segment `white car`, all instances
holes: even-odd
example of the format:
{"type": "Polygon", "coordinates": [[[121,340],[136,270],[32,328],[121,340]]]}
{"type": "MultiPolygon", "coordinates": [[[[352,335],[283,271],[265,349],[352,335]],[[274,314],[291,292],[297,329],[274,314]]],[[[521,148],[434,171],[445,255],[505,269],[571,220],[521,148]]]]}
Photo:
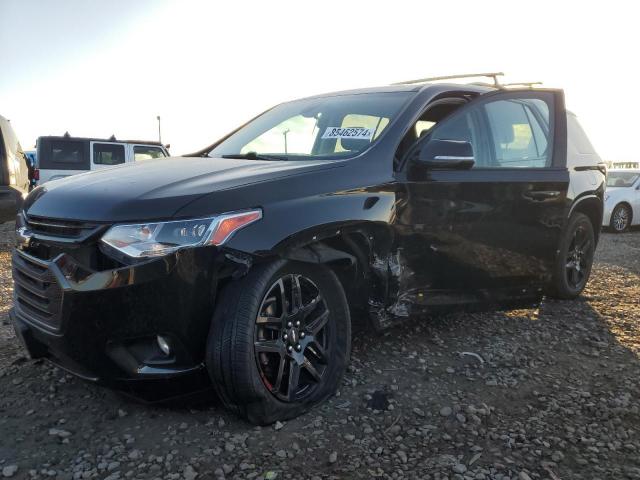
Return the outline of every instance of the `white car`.
{"type": "Polygon", "coordinates": [[[605,211],[603,217],[603,226],[611,228],[614,232],[619,233],[626,231],[631,225],[640,225],[640,170],[634,169],[622,169],[618,170],[609,170],[607,180],[607,187],[605,195],[605,211]]]}

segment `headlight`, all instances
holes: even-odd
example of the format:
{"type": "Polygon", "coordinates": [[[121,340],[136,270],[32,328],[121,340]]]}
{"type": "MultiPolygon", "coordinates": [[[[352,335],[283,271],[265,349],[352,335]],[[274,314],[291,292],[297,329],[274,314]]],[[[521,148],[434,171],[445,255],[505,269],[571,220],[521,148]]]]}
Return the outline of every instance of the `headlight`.
{"type": "Polygon", "coordinates": [[[163,256],[181,249],[206,245],[220,245],[224,243],[238,230],[262,218],[262,210],[252,210],[226,214],[207,218],[123,225],[116,225],[109,229],[101,239],[103,243],[133,258],[139,258],[163,256]]]}

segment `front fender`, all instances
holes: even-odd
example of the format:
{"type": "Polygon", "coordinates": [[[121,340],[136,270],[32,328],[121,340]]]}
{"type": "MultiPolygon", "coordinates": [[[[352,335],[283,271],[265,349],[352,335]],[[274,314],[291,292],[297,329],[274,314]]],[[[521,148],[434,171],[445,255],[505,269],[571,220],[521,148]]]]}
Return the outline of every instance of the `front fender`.
{"type": "Polygon", "coordinates": [[[235,250],[254,255],[262,255],[279,254],[296,246],[312,243],[328,236],[340,235],[343,229],[355,229],[364,224],[376,224],[384,230],[394,222],[396,207],[396,192],[392,188],[385,190],[370,191],[362,189],[335,193],[318,195],[269,204],[263,207],[263,219],[241,230],[226,245],[235,250]]]}

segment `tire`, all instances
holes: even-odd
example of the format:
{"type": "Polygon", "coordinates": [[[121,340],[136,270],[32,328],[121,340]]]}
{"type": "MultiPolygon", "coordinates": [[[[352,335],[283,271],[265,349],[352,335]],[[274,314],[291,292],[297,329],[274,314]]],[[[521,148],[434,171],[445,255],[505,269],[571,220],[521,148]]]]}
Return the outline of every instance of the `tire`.
{"type": "Polygon", "coordinates": [[[559,250],[554,269],[550,295],[556,298],[565,299],[573,299],[579,296],[588,282],[592,267],[595,248],[595,237],[593,225],[587,216],[581,213],[575,213],[570,219],[561,240],[559,250]]]}
{"type": "Polygon", "coordinates": [[[611,215],[610,226],[611,230],[616,233],[622,233],[628,230],[632,220],[632,212],[631,208],[627,205],[621,203],[616,206],[613,211],[611,215]]]}
{"type": "Polygon", "coordinates": [[[226,407],[255,424],[264,425],[298,416],[332,396],[339,386],[350,357],[351,327],[348,303],[341,285],[334,273],[325,266],[279,260],[267,264],[254,266],[247,275],[226,285],[219,294],[207,342],[206,365],[219,397],[226,407]],[[296,380],[296,372],[300,384],[292,388],[288,379],[296,380]]]}

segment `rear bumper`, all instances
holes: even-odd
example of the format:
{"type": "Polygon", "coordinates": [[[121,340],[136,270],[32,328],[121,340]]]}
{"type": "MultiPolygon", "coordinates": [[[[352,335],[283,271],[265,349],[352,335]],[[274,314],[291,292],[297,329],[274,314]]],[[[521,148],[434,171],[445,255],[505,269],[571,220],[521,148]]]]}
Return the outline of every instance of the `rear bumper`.
{"type": "Polygon", "coordinates": [[[204,355],[218,280],[228,274],[228,267],[215,249],[204,248],[183,251],[168,257],[118,269],[99,272],[87,272],[69,255],[63,254],[51,261],[43,261],[16,249],[13,260],[14,287],[14,305],[10,317],[17,335],[32,358],[44,358],[83,379],[129,393],[149,401],[160,400],[209,387],[210,383],[204,364],[204,355]],[[167,339],[171,347],[170,355],[165,355],[157,344],[158,334],[167,339]],[[33,264],[35,273],[43,273],[40,277],[25,268],[24,263],[33,264]]]}

